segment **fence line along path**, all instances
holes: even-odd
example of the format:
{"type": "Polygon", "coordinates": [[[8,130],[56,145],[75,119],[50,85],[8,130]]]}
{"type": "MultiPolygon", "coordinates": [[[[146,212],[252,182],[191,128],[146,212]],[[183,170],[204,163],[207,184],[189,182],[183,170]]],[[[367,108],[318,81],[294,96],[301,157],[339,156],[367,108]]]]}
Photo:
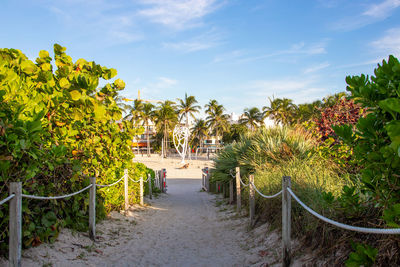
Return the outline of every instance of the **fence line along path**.
{"type": "MultiPolygon", "coordinates": [[[[241,185],[244,187],[249,187],[249,222],[250,226],[254,226],[255,212],[255,196],[254,192],[257,192],[261,197],[269,199],[282,195],[282,266],[290,266],[292,254],[291,253],[290,239],[291,231],[291,197],[308,212],[317,218],[327,223],[346,230],[372,234],[400,234],[400,228],[383,229],[352,226],[335,221],[325,217],[319,214],[306,205],[291,189],[291,176],[283,176],[282,181],[282,190],[272,195],[265,195],[254,185],[254,176],[250,174],[248,178],[249,182],[247,185],[242,179],[240,173],[240,168],[236,166],[235,170],[231,169],[229,172],[232,178],[229,184],[231,186],[232,182],[235,180],[237,188],[236,200],[237,206],[237,211],[241,212],[241,185]]],[[[207,168],[207,172],[203,171],[203,180],[210,181],[210,172],[207,168]]],[[[233,191],[230,190],[230,198],[233,198],[233,191]]],[[[203,187],[204,190],[209,191],[210,186],[207,188],[203,187]]],[[[219,187],[216,185],[216,191],[219,192],[219,187]]]]}
{"type": "MultiPolygon", "coordinates": [[[[21,266],[22,232],[22,198],[25,198],[39,200],[59,200],[71,197],[89,190],[89,235],[92,240],[95,240],[96,236],[96,189],[97,187],[101,188],[114,186],[124,180],[124,186],[125,210],[127,210],[129,206],[128,183],[129,175],[127,170],[125,170],[123,177],[112,183],[106,185],[96,184],[96,177],[90,177],[90,185],[87,186],[75,192],[69,194],[58,196],[41,196],[22,194],[22,182],[13,182],[9,184],[10,192],[8,197],[0,201],[0,206],[8,202],[9,202],[9,266],[21,266]]],[[[144,186],[144,182],[148,182],[150,195],[152,191],[151,186],[151,178],[149,175],[145,181],[144,181],[142,176],[139,181],[133,181],[140,183],[140,205],[144,204],[143,198],[144,186]]],[[[156,179],[161,179],[161,174],[158,174],[156,179]]],[[[166,175],[163,171],[163,181],[165,180],[166,175]]],[[[158,182],[157,185],[160,186],[164,183],[158,182]]],[[[163,191],[162,188],[159,189],[163,191]]]]}

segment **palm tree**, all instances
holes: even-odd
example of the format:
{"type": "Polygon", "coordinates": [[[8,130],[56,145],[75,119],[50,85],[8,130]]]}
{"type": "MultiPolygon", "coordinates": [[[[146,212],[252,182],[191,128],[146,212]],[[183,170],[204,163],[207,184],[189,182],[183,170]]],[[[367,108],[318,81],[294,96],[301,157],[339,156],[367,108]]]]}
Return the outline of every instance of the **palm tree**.
{"type": "Polygon", "coordinates": [[[205,109],[207,110],[205,110],[206,114],[208,114],[213,110],[219,105],[217,101],[218,100],[213,99],[211,100],[210,100],[208,104],[205,105],[205,109]]]}
{"type": "MultiPolygon", "coordinates": [[[[139,99],[135,99],[133,103],[133,106],[130,106],[129,111],[129,113],[123,118],[131,121],[135,124],[134,125],[138,126],[141,121],[142,123],[143,111],[144,107],[144,103],[139,99]]],[[[137,146],[137,150],[139,153],[139,138],[137,138],[137,143],[136,141],[137,146]]]]}
{"type": "Polygon", "coordinates": [[[268,117],[272,118],[275,122],[276,123],[281,123],[284,125],[291,125],[295,120],[296,115],[297,107],[293,102],[291,99],[284,98],[280,99],[281,98],[273,99],[269,98],[270,104],[269,108],[268,106],[263,107],[264,114],[264,118],[268,117]]]}
{"type": "Polygon", "coordinates": [[[163,140],[162,140],[164,148],[164,153],[163,157],[167,156],[166,155],[165,151],[167,147],[168,135],[169,130],[172,129],[177,122],[178,120],[178,114],[176,110],[175,103],[171,101],[167,100],[166,100],[159,105],[155,111],[154,114],[155,121],[158,131],[163,133],[163,140]]]}
{"type": "Polygon", "coordinates": [[[212,132],[216,135],[217,138],[221,136],[222,136],[223,132],[227,130],[229,125],[228,121],[229,115],[223,113],[225,109],[222,104],[220,106],[216,100],[210,100],[209,104],[205,104],[207,116],[206,119],[207,126],[211,128],[212,132]]]}
{"type": "Polygon", "coordinates": [[[263,113],[256,107],[255,107],[248,109],[249,108],[244,109],[244,114],[243,112],[242,117],[239,121],[239,123],[250,126],[251,131],[253,131],[258,127],[263,124],[263,113]]]}
{"type": "Polygon", "coordinates": [[[149,126],[149,121],[152,121],[154,117],[154,113],[153,108],[154,110],[154,105],[150,103],[146,103],[143,105],[142,116],[143,124],[145,125],[146,129],[147,147],[147,154],[149,158],[150,156],[150,144],[149,131],[150,133],[149,126]]]}
{"type": "Polygon", "coordinates": [[[189,127],[189,114],[195,120],[194,113],[198,113],[201,108],[199,105],[194,105],[199,102],[196,100],[194,96],[187,96],[187,93],[185,93],[185,98],[183,99],[177,99],[179,102],[178,106],[179,114],[182,117],[179,119],[182,119],[184,115],[186,119],[186,127],[189,127]]]}
{"type": "Polygon", "coordinates": [[[297,123],[301,123],[311,120],[309,119],[318,118],[320,115],[320,108],[321,108],[323,104],[321,100],[317,100],[311,103],[300,104],[298,105],[297,118],[297,123]]]}
{"type": "Polygon", "coordinates": [[[195,122],[195,123],[191,130],[192,132],[193,138],[198,138],[200,144],[200,148],[202,148],[203,141],[208,135],[208,128],[205,120],[201,119],[197,119],[195,122]]]}

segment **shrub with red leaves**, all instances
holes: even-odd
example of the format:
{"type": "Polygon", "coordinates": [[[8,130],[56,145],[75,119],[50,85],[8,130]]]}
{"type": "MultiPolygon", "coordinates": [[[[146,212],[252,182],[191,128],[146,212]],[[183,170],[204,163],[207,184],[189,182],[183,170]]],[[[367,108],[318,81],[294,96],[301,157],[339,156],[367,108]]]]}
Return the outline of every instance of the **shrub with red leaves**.
{"type": "Polygon", "coordinates": [[[349,100],[343,97],[335,104],[333,106],[320,109],[321,113],[320,118],[316,118],[314,121],[316,125],[315,132],[319,140],[319,141],[323,142],[330,137],[337,139],[337,136],[331,126],[347,124],[351,125],[355,125],[360,117],[362,116],[363,112],[362,108],[352,100],[349,100]]]}

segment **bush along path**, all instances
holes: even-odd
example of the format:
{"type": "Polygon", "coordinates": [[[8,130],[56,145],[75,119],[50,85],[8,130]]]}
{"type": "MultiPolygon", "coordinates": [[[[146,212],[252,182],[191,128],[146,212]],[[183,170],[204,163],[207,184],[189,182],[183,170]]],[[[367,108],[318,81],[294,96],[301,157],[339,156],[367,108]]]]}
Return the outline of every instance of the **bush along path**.
{"type": "MultiPolygon", "coordinates": [[[[125,83],[120,79],[116,79],[117,71],[83,59],[73,60],[65,51],[67,49],[55,43],[53,59],[49,52],[42,50],[35,61],[29,60],[21,51],[14,49],[0,49],[0,199],[8,198],[9,186],[12,182],[22,182],[22,194],[28,195],[51,196],[63,195],[75,192],[90,185],[88,177],[96,177],[98,184],[111,184],[124,175],[124,169],[128,169],[129,175],[137,180],[141,176],[146,177],[149,173],[154,177],[153,171],[140,164],[133,164],[132,160],[134,156],[131,150],[133,136],[144,130],[133,126],[131,121],[120,121],[122,114],[119,92],[124,89],[125,83]]],[[[44,242],[54,242],[62,227],[68,227],[80,231],[88,231],[88,213],[89,203],[86,192],[62,201],[47,200],[43,201],[22,199],[22,222],[23,248],[37,246],[44,242]]],[[[104,218],[107,212],[124,208],[123,191],[123,184],[98,189],[96,219],[104,218]]],[[[0,206],[0,256],[7,256],[8,248],[9,202],[0,206]]],[[[131,183],[129,187],[129,193],[138,196],[139,185],[131,183]]],[[[139,199],[135,197],[130,200],[130,204],[138,203],[139,199]]]]}

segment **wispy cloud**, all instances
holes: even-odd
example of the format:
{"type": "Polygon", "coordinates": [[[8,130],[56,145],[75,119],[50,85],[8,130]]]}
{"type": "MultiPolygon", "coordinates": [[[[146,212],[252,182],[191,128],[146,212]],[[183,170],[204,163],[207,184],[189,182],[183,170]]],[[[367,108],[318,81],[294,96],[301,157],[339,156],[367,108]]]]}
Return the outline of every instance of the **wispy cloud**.
{"type": "Polygon", "coordinates": [[[218,55],[215,56],[212,62],[214,63],[218,63],[226,61],[230,61],[234,59],[236,59],[243,56],[246,53],[242,50],[235,50],[230,52],[218,55]]]}
{"type": "Polygon", "coordinates": [[[193,52],[202,50],[206,50],[217,46],[221,44],[222,40],[223,34],[219,32],[213,29],[205,33],[184,41],[174,42],[166,42],[162,44],[166,48],[176,50],[185,53],[193,52]]]}
{"type": "Polygon", "coordinates": [[[292,45],[288,49],[280,50],[271,53],[245,57],[238,60],[241,63],[252,61],[260,60],[275,57],[288,55],[293,56],[295,55],[300,56],[307,56],[314,55],[323,54],[327,53],[326,48],[326,44],[327,42],[325,40],[317,43],[307,44],[303,42],[296,43],[292,45]]]}
{"type": "Polygon", "coordinates": [[[393,54],[397,56],[400,56],[400,28],[393,28],[386,31],[384,36],[381,38],[377,40],[372,42],[371,45],[374,49],[375,50],[377,50],[382,53],[385,53],[385,57],[386,56],[390,54],[393,54]]]}
{"type": "Polygon", "coordinates": [[[158,80],[158,82],[154,85],[156,88],[160,88],[164,89],[165,88],[169,88],[177,84],[178,82],[177,80],[166,77],[159,77],[158,80]]]}
{"type": "Polygon", "coordinates": [[[86,39],[96,43],[100,43],[106,45],[111,45],[129,43],[143,39],[144,37],[140,29],[136,25],[133,14],[134,6],[129,5],[124,8],[118,4],[102,0],[90,0],[86,1],[78,0],[69,0],[65,1],[53,1],[49,2],[49,9],[66,28],[73,32],[73,35],[78,37],[82,40],[86,39]]]}
{"type": "Polygon", "coordinates": [[[347,31],[357,29],[363,27],[367,25],[372,24],[385,19],[391,16],[394,10],[400,6],[400,0],[385,0],[378,4],[372,4],[366,7],[364,11],[357,15],[357,14],[353,16],[344,18],[337,22],[333,24],[333,28],[337,30],[343,30],[347,31]]]}
{"type": "Polygon", "coordinates": [[[317,65],[311,66],[305,69],[304,69],[303,73],[306,74],[313,73],[321,70],[326,68],[330,66],[331,65],[327,62],[322,62],[324,63],[321,63],[317,65]]]}
{"type": "Polygon", "coordinates": [[[288,77],[279,79],[263,80],[251,81],[247,86],[252,90],[249,90],[249,95],[253,97],[254,103],[262,102],[265,106],[268,97],[285,98],[293,99],[294,103],[301,103],[310,102],[319,98],[321,98],[327,94],[328,90],[318,85],[318,79],[317,75],[312,77],[307,77],[303,78],[299,77],[288,77]]]}
{"type": "Polygon", "coordinates": [[[393,10],[394,9],[398,8],[400,5],[400,0],[386,0],[378,4],[373,4],[370,6],[368,8],[362,15],[367,16],[374,17],[380,19],[384,19],[390,16],[393,10]]]}
{"type": "Polygon", "coordinates": [[[147,18],[151,21],[178,30],[182,30],[200,25],[202,25],[202,18],[218,9],[222,4],[215,0],[142,0],[141,3],[146,6],[137,12],[139,15],[147,18]]]}

